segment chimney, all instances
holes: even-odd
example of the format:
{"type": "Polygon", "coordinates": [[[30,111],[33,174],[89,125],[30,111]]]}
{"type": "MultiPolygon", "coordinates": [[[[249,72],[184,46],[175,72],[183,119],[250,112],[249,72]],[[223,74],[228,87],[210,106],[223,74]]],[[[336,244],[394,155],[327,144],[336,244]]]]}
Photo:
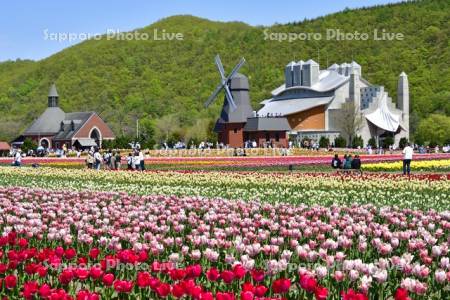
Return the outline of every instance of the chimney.
{"type": "Polygon", "coordinates": [[[286,65],[285,70],[285,82],[286,88],[294,86],[293,85],[293,71],[295,63],[294,61],[293,61],[286,65]]]}
{"type": "Polygon", "coordinates": [[[319,64],[313,60],[311,59],[309,60],[303,64],[302,71],[302,81],[303,79],[302,85],[305,86],[311,87],[313,85],[318,82],[319,72],[319,64]]]}
{"type": "Polygon", "coordinates": [[[302,68],[304,63],[305,62],[301,60],[295,64],[293,68],[293,86],[301,86],[302,84],[302,68]]]}

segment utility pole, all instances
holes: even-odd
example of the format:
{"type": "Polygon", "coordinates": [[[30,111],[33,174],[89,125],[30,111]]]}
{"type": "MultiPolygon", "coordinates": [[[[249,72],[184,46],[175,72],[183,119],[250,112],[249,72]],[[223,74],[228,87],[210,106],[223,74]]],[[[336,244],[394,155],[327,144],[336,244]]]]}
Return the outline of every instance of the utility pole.
{"type": "Polygon", "coordinates": [[[138,142],[139,139],[139,118],[137,118],[136,121],[136,138],[138,142]]]}

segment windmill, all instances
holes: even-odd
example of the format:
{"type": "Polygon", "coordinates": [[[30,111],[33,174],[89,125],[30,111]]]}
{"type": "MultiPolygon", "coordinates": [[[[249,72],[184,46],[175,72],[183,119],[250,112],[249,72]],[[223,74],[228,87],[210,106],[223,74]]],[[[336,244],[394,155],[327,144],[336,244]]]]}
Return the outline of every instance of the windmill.
{"type": "Polygon", "coordinates": [[[208,99],[203,106],[207,107],[214,101],[220,92],[224,89],[225,91],[225,97],[233,111],[236,110],[237,107],[232,94],[230,90],[230,85],[232,77],[236,75],[238,71],[243,65],[245,63],[245,59],[242,57],[238,64],[236,65],[228,76],[228,77],[225,76],[225,72],[219,55],[215,55],[215,63],[217,67],[221,77],[221,81],[213,93],[208,99]]]}
{"type": "Polygon", "coordinates": [[[215,101],[222,90],[225,92],[224,100],[221,115],[218,121],[218,124],[233,123],[245,123],[248,117],[252,117],[253,110],[250,104],[249,89],[248,78],[244,75],[238,73],[239,69],[243,66],[246,61],[243,57],[236,66],[231,71],[227,77],[219,55],[215,55],[215,63],[220,75],[220,82],[212,94],[204,104],[205,108],[209,106],[215,101]]]}

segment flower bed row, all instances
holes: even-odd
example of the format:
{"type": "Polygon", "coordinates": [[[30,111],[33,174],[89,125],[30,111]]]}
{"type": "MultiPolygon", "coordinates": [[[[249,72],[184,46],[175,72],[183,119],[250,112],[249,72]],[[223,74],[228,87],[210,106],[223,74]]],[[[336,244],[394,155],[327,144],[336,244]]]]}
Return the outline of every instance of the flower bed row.
{"type": "MultiPolygon", "coordinates": [[[[411,171],[433,171],[450,170],[450,159],[443,159],[441,160],[431,160],[413,161],[411,164],[411,171]]],[[[366,164],[363,166],[365,171],[397,171],[402,169],[403,161],[396,161],[394,162],[382,162],[378,163],[366,164]]]]}
{"type": "Polygon", "coordinates": [[[218,197],[229,199],[259,200],[275,203],[289,203],[314,205],[318,203],[326,205],[374,204],[378,206],[388,206],[392,205],[417,209],[427,209],[432,208],[439,211],[449,209],[450,187],[449,175],[417,175],[409,177],[391,174],[366,174],[362,176],[358,176],[317,173],[268,173],[246,172],[165,172],[151,171],[147,172],[109,171],[98,172],[94,170],[46,168],[24,168],[0,167],[0,186],[18,186],[39,187],[49,189],[67,189],[77,191],[85,190],[94,191],[109,191],[126,192],[130,194],[153,195],[203,196],[211,198],[218,197]]]}
{"type": "Polygon", "coordinates": [[[193,299],[341,299],[448,299],[450,276],[449,246],[450,212],[423,211],[410,209],[400,209],[395,206],[379,208],[372,205],[332,206],[328,207],[284,204],[269,204],[258,201],[235,201],[197,197],[139,196],[122,193],[55,191],[11,187],[0,189],[0,274],[0,294],[10,298],[68,299],[147,299],[187,297],[193,299]]]}
{"type": "MultiPolygon", "coordinates": [[[[165,166],[189,166],[206,168],[211,167],[260,167],[277,166],[300,165],[328,165],[331,163],[332,153],[325,156],[282,156],[238,157],[146,157],[146,164],[165,166]]],[[[22,163],[27,164],[59,165],[57,166],[85,165],[85,158],[24,158],[22,163]]],[[[402,154],[384,155],[361,155],[361,159],[363,164],[402,160],[402,154]]],[[[416,154],[413,161],[444,159],[450,159],[450,154],[416,154]]],[[[0,163],[6,164],[11,163],[11,158],[0,158],[0,163]]],[[[127,164],[124,158],[122,163],[127,164]]]]}

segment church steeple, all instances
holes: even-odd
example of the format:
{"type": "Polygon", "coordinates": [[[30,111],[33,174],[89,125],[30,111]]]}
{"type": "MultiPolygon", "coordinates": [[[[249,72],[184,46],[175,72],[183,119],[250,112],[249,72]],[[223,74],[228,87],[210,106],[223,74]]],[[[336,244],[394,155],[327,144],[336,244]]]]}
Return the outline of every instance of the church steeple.
{"type": "Polygon", "coordinates": [[[48,107],[58,107],[59,105],[59,97],[57,92],[56,85],[53,83],[50,88],[48,96],[48,107]]]}

